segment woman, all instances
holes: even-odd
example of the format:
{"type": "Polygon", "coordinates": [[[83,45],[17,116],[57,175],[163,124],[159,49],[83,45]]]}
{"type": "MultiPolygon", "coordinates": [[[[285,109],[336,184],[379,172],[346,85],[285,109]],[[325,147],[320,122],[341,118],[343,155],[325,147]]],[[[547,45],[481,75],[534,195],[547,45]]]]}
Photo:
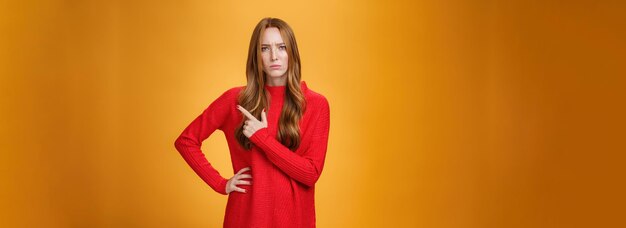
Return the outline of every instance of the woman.
{"type": "Polygon", "coordinates": [[[329,127],[329,105],[325,97],[308,88],[305,82],[301,81],[300,58],[294,34],[291,28],[282,20],[275,18],[264,18],[256,25],[251,38],[247,62],[247,85],[229,89],[209,105],[182,133],[175,142],[175,146],[185,160],[198,175],[215,191],[228,196],[228,201],[225,212],[224,227],[315,227],[314,187],[323,169],[327,147],[329,127]],[[230,179],[225,179],[206,159],[201,150],[202,141],[209,137],[216,129],[222,130],[228,143],[234,174],[230,179]]]}

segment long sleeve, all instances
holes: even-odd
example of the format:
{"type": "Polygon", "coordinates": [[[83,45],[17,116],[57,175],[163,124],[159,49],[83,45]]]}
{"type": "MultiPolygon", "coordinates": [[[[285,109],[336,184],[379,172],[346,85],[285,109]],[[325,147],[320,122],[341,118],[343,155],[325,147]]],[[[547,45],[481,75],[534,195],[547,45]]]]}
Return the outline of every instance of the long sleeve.
{"type": "Polygon", "coordinates": [[[250,140],[263,151],[271,162],[292,178],[305,185],[311,187],[316,183],[320,176],[323,168],[327,149],[330,121],[329,106],[328,101],[322,97],[319,102],[310,108],[319,112],[316,118],[311,119],[315,121],[310,123],[314,129],[313,134],[307,137],[312,137],[310,147],[301,155],[295,153],[283,145],[277,140],[269,134],[267,128],[262,128],[253,134],[250,140]]]}
{"type": "Polygon", "coordinates": [[[227,116],[234,94],[229,90],[224,93],[213,102],[196,118],[184,129],[180,136],[176,139],[175,146],[186,162],[195,172],[203,180],[215,191],[223,195],[227,195],[225,188],[228,180],[221,176],[217,170],[210,164],[201,150],[202,142],[210,136],[216,129],[220,129],[227,116]]]}

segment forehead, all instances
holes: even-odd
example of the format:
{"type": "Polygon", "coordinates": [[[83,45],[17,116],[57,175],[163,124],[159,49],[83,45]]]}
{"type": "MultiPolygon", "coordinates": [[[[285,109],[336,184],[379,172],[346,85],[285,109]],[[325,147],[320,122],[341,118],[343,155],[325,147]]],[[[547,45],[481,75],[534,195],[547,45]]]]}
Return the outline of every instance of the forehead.
{"type": "Polygon", "coordinates": [[[274,27],[268,27],[270,28],[266,28],[262,37],[261,43],[263,44],[282,43],[283,43],[283,41],[282,37],[278,28],[274,27]]]}

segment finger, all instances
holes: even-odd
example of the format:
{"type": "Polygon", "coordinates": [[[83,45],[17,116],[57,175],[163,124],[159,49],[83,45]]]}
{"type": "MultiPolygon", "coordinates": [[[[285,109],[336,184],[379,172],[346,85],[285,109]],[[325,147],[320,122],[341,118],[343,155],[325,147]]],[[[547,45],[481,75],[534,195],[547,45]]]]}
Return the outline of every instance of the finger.
{"type": "Polygon", "coordinates": [[[237,182],[237,185],[251,185],[251,182],[250,181],[240,180],[237,182]]]}
{"type": "Polygon", "coordinates": [[[238,105],[237,108],[247,117],[252,120],[257,120],[253,115],[244,108],[242,106],[238,105]]]}
{"type": "Polygon", "coordinates": [[[239,175],[245,172],[250,170],[250,167],[246,167],[241,169],[235,174],[238,175],[239,175]]]}
{"type": "Polygon", "coordinates": [[[239,178],[237,179],[243,179],[250,178],[251,180],[252,176],[249,174],[242,174],[238,176],[239,178]]]}
{"type": "Polygon", "coordinates": [[[267,118],[266,113],[264,108],[261,114],[261,119],[263,120],[260,120],[264,123],[267,123],[267,118]]]}
{"type": "Polygon", "coordinates": [[[246,190],[242,188],[236,187],[234,187],[233,190],[238,192],[245,193],[246,193],[246,190]]]}
{"type": "Polygon", "coordinates": [[[251,113],[241,106],[238,105],[238,109],[248,118],[251,119],[256,120],[256,119],[251,113]]]}

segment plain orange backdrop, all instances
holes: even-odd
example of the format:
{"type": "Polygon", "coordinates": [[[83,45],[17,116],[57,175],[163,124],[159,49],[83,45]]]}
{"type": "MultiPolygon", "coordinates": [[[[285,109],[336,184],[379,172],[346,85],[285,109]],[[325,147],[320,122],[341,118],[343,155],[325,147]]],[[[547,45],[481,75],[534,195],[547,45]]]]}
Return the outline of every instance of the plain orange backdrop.
{"type": "MultiPolygon", "coordinates": [[[[0,227],[221,227],[227,197],[212,191],[185,163],[173,146],[174,139],[207,105],[226,89],[245,84],[244,70],[249,39],[256,22],[268,15],[286,20],[295,31],[303,63],[303,81],[329,99],[331,110],[331,131],[325,168],[316,188],[317,227],[623,227],[625,210],[624,163],[626,25],[625,3],[618,1],[465,1],[455,0],[433,1],[148,1],[77,1],[43,0],[0,2],[0,198],[0,227]]],[[[233,175],[223,134],[217,131],[202,145],[208,159],[227,178],[233,175]]]]}

